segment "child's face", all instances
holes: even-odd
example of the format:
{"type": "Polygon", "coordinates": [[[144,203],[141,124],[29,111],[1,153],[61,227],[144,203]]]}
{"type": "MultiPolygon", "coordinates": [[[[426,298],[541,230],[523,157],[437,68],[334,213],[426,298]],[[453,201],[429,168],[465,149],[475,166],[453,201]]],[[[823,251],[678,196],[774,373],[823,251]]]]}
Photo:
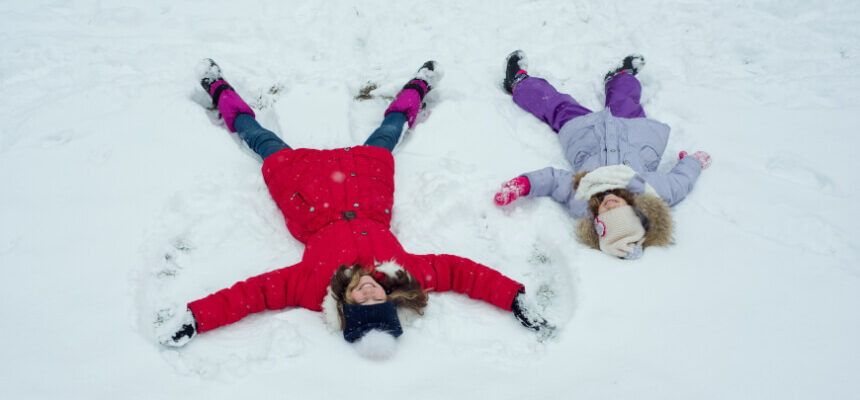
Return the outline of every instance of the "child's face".
{"type": "Polygon", "coordinates": [[[384,290],[381,285],[377,282],[369,275],[365,275],[360,278],[358,283],[354,289],[348,294],[354,302],[361,305],[368,305],[379,304],[385,302],[387,298],[384,290]]]}
{"type": "Polygon", "coordinates": [[[598,215],[616,208],[629,205],[623,198],[622,198],[613,194],[607,193],[603,198],[598,209],[598,215]]]}

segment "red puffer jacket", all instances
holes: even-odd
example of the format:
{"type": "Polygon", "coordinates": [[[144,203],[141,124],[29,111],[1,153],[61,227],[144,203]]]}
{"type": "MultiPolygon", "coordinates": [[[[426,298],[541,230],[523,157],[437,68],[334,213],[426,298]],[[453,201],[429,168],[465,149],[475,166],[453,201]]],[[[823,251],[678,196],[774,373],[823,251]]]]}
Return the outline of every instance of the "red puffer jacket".
{"type": "Polygon", "coordinates": [[[406,252],[389,229],[393,201],[394,179],[394,161],[390,151],[367,145],[333,150],[284,149],[266,158],[262,171],[272,197],[284,214],[289,232],[307,245],[302,260],[295,265],[262,274],[188,304],[198,323],[198,331],[202,332],[235,322],[251,313],[294,306],[320,311],[332,276],[339,266],[358,264],[373,268],[383,262],[392,261],[401,266],[426,289],[437,291],[455,290],[509,311],[514,297],[523,285],[488,267],[464,258],[450,255],[414,255],[406,252]]]}

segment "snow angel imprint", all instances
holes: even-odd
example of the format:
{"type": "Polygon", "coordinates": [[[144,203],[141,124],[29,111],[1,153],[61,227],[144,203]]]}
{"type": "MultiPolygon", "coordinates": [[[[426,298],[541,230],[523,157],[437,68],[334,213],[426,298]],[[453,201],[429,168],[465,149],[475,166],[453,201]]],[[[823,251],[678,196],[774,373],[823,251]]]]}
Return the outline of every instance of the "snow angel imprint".
{"type": "Polygon", "coordinates": [[[544,333],[555,329],[541,317],[525,307],[523,285],[484,265],[453,255],[417,255],[406,252],[389,229],[393,204],[394,168],[393,150],[406,124],[412,126],[428,92],[438,84],[441,74],[436,62],[427,61],[403,88],[387,109],[382,123],[361,146],[322,150],[290,147],[272,132],[259,125],[252,110],[223,78],[217,64],[207,58],[201,68],[201,83],[219,110],[229,130],[238,134],[263,160],[262,173],[272,198],[283,213],[289,232],[306,246],[302,259],[296,264],[256,276],[188,304],[188,311],[175,317],[159,335],[159,342],[171,346],[182,346],[198,334],[238,321],[247,315],[269,309],[299,307],[322,312],[329,327],[343,332],[343,337],[350,343],[374,343],[393,351],[394,339],[403,333],[398,312],[422,313],[428,301],[428,292],[452,290],[510,311],[526,327],[544,333]]]}
{"type": "Polygon", "coordinates": [[[571,96],[559,93],[545,80],[527,75],[525,54],[518,49],[508,56],[503,86],[513,97],[514,102],[551,126],[558,137],[573,171],[549,167],[524,174],[505,183],[493,200],[502,207],[522,196],[550,196],[557,201],[565,204],[577,220],[576,230],[578,238],[591,247],[613,256],[629,259],[639,258],[646,247],[670,245],[672,238],[672,221],[669,208],[682,200],[691,190],[701,171],[710,165],[710,156],[701,150],[692,154],[680,153],[678,162],[669,173],[656,172],[669,137],[669,126],[647,118],[640,103],[641,85],[635,76],[644,65],[644,58],[638,54],[625,57],[620,66],[605,75],[606,109],[593,113],[575,101],[571,96]]]}

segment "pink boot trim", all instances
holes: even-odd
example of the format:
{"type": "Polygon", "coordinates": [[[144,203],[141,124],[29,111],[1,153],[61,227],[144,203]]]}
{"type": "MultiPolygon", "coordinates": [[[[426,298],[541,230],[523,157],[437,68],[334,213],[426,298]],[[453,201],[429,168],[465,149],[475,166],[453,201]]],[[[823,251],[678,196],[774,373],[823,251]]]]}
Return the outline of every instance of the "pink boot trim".
{"type": "MultiPolygon", "coordinates": [[[[384,115],[386,116],[392,112],[400,112],[406,115],[408,124],[410,128],[412,127],[422,104],[422,97],[418,90],[412,88],[402,89],[386,110],[384,115]]],[[[424,89],[425,95],[429,90],[427,84],[423,81],[419,79],[414,79],[407,84],[417,85],[424,89]]]]}
{"type": "MultiPolygon", "coordinates": [[[[230,132],[236,132],[234,126],[234,122],[237,116],[242,113],[251,115],[255,117],[253,110],[249,107],[235,91],[230,89],[222,90],[217,103],[219,111],[227,126],[230,132]]],[[[218,87],[228,84],[223,80],[219,80],[210,86],[210,96],[214,95],[218,87]]]]}

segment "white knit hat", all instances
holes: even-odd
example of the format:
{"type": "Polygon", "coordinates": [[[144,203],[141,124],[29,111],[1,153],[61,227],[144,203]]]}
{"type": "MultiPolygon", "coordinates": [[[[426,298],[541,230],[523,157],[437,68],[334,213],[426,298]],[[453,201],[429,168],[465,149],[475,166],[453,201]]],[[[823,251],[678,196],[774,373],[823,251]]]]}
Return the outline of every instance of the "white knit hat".
{"type": "Polygon", "coordinates": [[[598,236],[600,250],[610,255],[625,258],[638,258],[642,253],[642,245],[645,240],[645,230],[640,219],[633,208],[629,205],[612,209],[601,214],[594,218],[594,226],[598,236]]]}
{"type": "Polygon", "coordinates": [[[574,195],[574,200],[582,200],[586,201],[594,195],[608,190],[617,189],[627,189],[636,194],[644,193],[659,196],[654,188],[649,184],[631,168],[625,165],[611,165],[598,168],[588,173],[581,179],[574,195]]]}

